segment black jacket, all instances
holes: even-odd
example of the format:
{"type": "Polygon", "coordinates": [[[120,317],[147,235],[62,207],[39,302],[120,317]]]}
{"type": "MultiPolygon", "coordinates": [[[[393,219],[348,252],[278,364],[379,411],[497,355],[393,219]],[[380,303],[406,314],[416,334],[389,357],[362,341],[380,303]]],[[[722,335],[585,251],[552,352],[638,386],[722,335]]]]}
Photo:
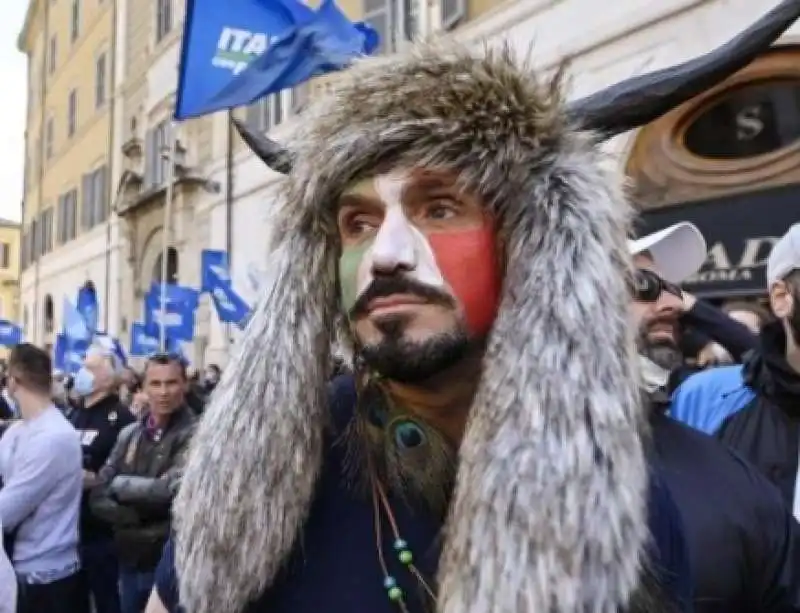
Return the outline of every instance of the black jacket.
{"type": "Polygon", "coordinates": [[[670,490],[682,514],[691,558],[695,595],[695,613],[787,613],[800,611],[800,529],[786,508],[778,491],[749,463],[714,439],[666,416],[661,406],[655,409],[651,419],[655,452],[670,490]]]}
{"type": "MultiPolygon", "coordinates": [[[[88,408],[68,408],[65,412],[67,418],[80,433],[83,456],[83,469],[97,474],[108,459],[121,431],[135,420],[133,415],[120,401],[118,396],[110,395],[88,408]]],[[[110,525],[94,516],[89,509],[89,492],[85,491],[81,512],[81,539],[87,541],[112,538],[112,531],[110,525]]]]}
{"type": "Polygon", "coordinates": [[[98,517],[112,524],[120,565],[127,570],[150,571],[155,569],[170,530],[171,505],[181,476],[183,456],[192,435],[196,417],[186,405],[173,415],[168,426],[162,431],[152,433],[147,430],[147,414],[123,430],[106,464],[99,473],[100,485],[93,489],[90,500],[93,513],[98,517]]]}
{"type": "Polygon", "coordinates": [[[743,385],[751,391],[753,396],[729,413],[716,431],[717,437],[750,461],[779,488],[788,507],[793,508],[798,469],[798,453],[800,449],[800,375],[789,366],[785,358],[786,337],[781,323],[768,324],[762,331],[759,348],[746,357],[741,373],[743,385]]]}

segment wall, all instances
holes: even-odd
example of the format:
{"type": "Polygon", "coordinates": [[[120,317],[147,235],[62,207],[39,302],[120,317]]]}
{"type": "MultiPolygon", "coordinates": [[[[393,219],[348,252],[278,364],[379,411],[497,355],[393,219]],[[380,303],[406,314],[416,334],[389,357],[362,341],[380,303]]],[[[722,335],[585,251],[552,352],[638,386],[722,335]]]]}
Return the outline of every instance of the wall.
{"type": "MultiPolygon", "coordinates": [[[[53,343],[53,334],[44,334],[44,296],[52,295],[58,330],[64,296],[74,299],[78,287],[87,280],[93,280],[99,296],[104,297],[107,268],[108,227],[105,222],[88,229],[82,227],[82,176],[104,165],[111,165],[108,155],[111,131],[110,108],[113,90],[112,76],[113,52],[113,3],[79,0],[78,37],[73,41],[70,33],[73,0],[65,1],[47,4],[49,13],[45,28],[45,11],[40,3],[37,27],[30,30],[36,35],[29,41],[28,53],[33,53],[33,61],[29,63],[29,91],[36,91],[28,114],[27,137],[28,163],[23,213],[25,226],[44,209],[52,208],[52,249],[24,268],[20,281],[20,299],[22,310],[28,312],[28,338],[40,344],[53,343]],[[58,196],[73,188],[78,189],[78,207],[76,211],[76,238],[59,243],[58,196]],[[41,113],[53,120],[52,156],[33,162],[39,152],[37,146],[45,148],[41,113]],[[105,100],[98,106],[96,98],[97,59],[105,53],[105,100]],[[75,132],[68,134],[68,100],[72,90],[77,92],[75,132]],[[51,38],[56,40],[55,69],[51,72],[45,62],[51,38]],[[45,91],[44,98],[38,89],[43,83],[45,91]]],[[[100,322],[103,327],[107,317],[105,301],[101,299],[100,322]]]]}
{"type": "Polygon", "coordinates": [[[8,254],[9,258],[7,267],[0,266],[0,318],[14,322],[21,322],[21,310],[19,306],[19,260],[20,226],[0,219],[0,244],[8,245],[8,254]]]}

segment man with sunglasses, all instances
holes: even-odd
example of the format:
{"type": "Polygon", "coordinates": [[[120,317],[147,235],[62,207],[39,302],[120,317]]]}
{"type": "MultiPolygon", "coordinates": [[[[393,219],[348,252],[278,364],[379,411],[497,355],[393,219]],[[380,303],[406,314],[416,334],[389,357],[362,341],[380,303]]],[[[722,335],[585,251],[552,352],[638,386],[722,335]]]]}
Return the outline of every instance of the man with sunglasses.
{"type": "Polygon", "coordinates": [[[193,431],[195,416],[186,403],[187,380],[184,361],[180,355],[160,353],[148,358],[144,372],[143,390],[147,396],[148,409],[136,421],[122,430],[105,466],[98,473],[99,486],[91,493],[91,508],[95,515],[113,526],[120,567],[120,596],[122,613],[142,613],[153,584],[154,572],[169,534],[172,502],[181,474],[183,455],[193,431]]]}
{"type": "Polygon", "coordinates": [[[653,451],[683,517],[694,582],[694,609],[696,613],[774,613],[800,610],[800,583],[793,557],[799,552],[794,522],[785,509],[775,488],[752,467],[714,440],[672,419],[667,415],[673,373],[685,370],[679,343],[681,330],[688,315],[699,312],[694,321],[711,322],[706,334],[720,340],[733,339],[729,346],[737,346],[736,322],[726,320],[725,314],[682,292],[678,283],[695,273],[705,259],[705,242],[697,227],[684,223],[630,244],[636,270],[632,313],[639,330],[638,346],[642,365],[642,388],[651,408],[650,421],[653,433],[653,451]]]}
{"type": "Polygon", "coordinates": [[[698,429],[714,435],[752,462],[781,490],[784,500],[796,518],[800,519],[800,480],[798,476],[798,450],[800,446],[800,307],[800,223],[793,225],[773,247],[767,263],[767,277],[770,306],[776,321],[763,325],[756,350],[749,355],[742,365],[715,369],[692,378],[680,387],[675,394],[672,411],[673,416],[698,429]]]}

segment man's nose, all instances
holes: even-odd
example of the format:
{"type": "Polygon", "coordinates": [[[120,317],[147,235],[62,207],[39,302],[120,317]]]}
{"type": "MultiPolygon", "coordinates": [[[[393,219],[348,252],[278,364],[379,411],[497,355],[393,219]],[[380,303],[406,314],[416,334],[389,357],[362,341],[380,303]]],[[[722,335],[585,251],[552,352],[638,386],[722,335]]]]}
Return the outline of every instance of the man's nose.
{"type": "Polygon", "coordinates": [[[405,216],[399,211],[393,210],[387,214],[376,236],[372,251],[372,271],[375,276],[395,274],[399,272],[407,272],[416,268],[416,245],[417,239],[414,229],[405,216]]]}
{"type": "Polygon", "coordinates": [[[678,317],[682,311],[682,300],[678,297],[666,291],[662,291],[656,303],[655,307],[656,315],[660,317],[678,317]]]}

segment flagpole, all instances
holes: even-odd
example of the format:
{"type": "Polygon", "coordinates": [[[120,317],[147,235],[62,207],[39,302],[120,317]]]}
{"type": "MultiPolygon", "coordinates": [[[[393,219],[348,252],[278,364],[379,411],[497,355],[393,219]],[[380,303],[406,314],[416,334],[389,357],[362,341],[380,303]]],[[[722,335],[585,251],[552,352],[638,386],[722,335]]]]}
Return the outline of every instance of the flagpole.
{"type": "MultiPolygon", "coordinates": [[[[226,213],[226,257],[229,275],[233,275],[232,256],[233,228],[234,175],[233,161],[234,153],[234,135],[233,110],[229,109],[227,113],[227,136],[226,159],[226,201],[225,205],[226,213]]],[[[226,323],[225,328],[226,347],[229,355],[232,343],[232,326],[226,323]]]]}
{"type": "Polygon", "coordinates": [[[160,314],[159,339],[161,351],[166,351],[167,346],[166,339],[166,329],[168,257],[170,244],[171,223],[176,146],[175,129],[174,121],[169,121],[168,126],[168,145],[166,177],[166,190],[164,210],[162,245],[161,274],[160,301],[160,314]]]}

